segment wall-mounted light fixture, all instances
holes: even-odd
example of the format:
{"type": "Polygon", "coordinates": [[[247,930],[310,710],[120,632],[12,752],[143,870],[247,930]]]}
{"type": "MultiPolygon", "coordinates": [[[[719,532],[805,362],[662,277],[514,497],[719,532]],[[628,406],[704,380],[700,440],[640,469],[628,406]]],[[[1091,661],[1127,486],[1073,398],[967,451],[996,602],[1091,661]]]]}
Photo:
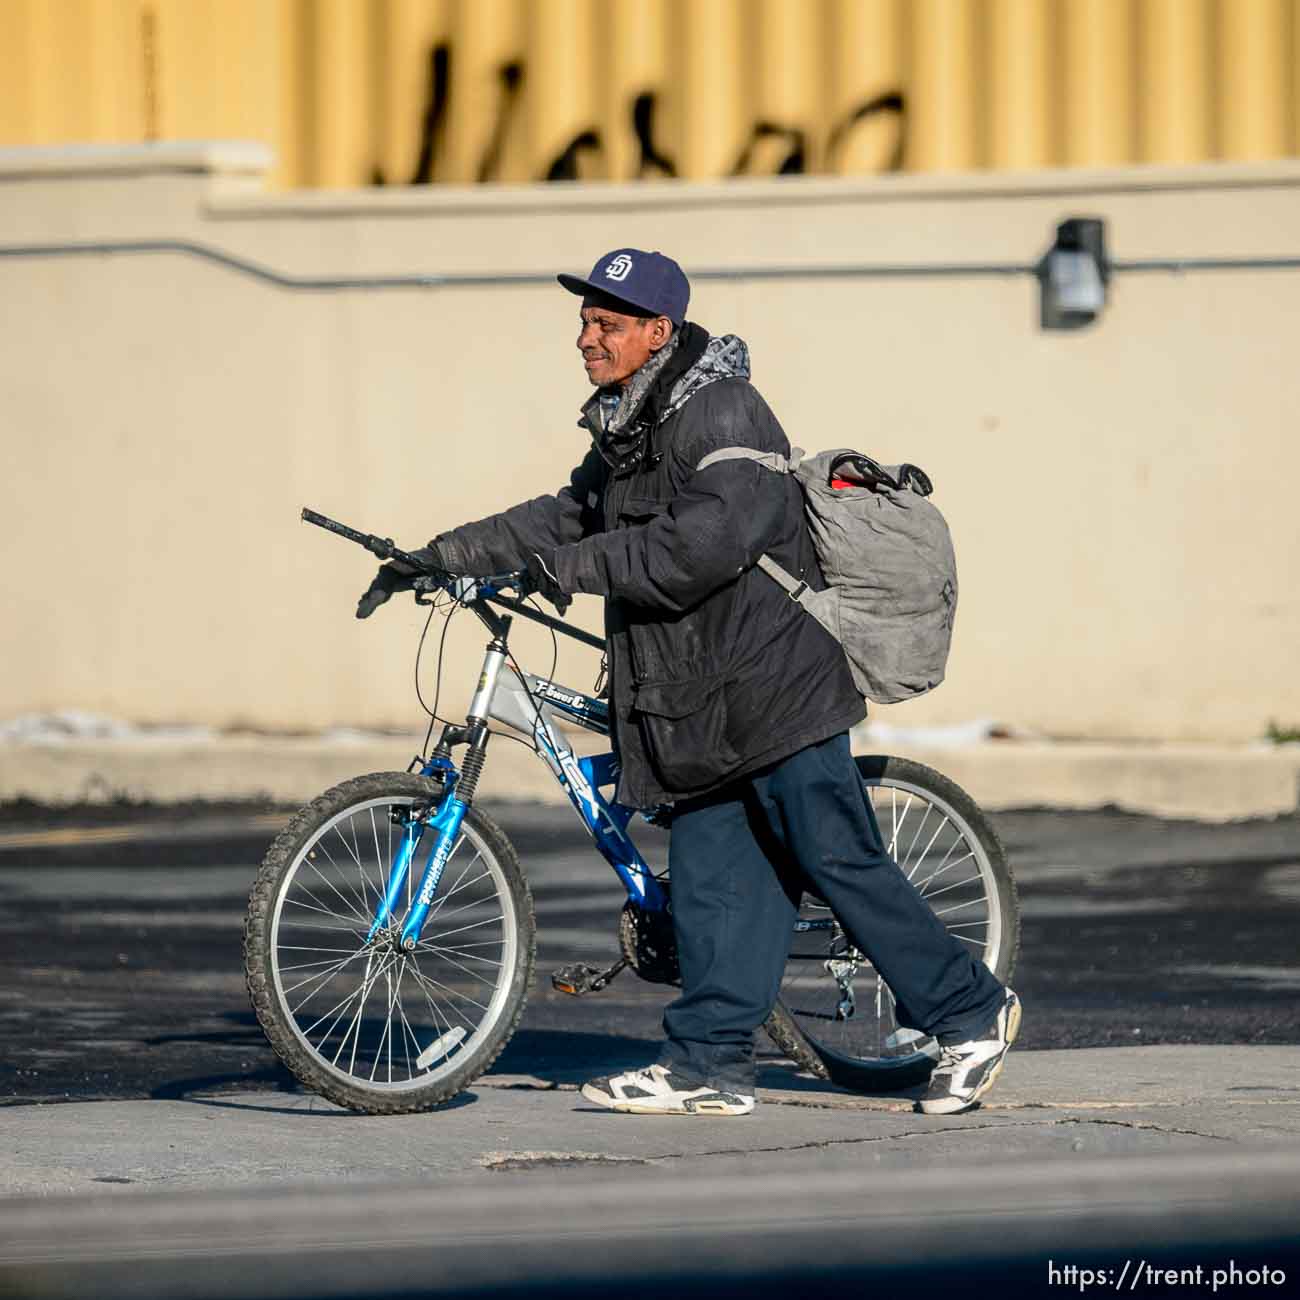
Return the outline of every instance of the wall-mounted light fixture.
{"type": "Polygon", "coordinates": [[[1093,323],[1105,305],[1111,269],[1105,246],[1105,224],[1101,218],[1076,218],[1066,219],[1058,225],[1054,243],[1037,265],[1036,273],[1040,286],[1040,321],[1043,329],[1078,329],[1093,323]]]}

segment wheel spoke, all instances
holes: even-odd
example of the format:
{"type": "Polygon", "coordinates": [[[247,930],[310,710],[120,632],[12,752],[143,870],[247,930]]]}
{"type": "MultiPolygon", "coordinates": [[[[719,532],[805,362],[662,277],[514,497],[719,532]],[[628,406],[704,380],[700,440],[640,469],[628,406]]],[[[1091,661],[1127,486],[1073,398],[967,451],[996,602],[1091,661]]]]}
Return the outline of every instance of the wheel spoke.
{"type": "MultiPolygon", "coordinates": [[[[435,1028],[438,1013],[436,1004],[433,994],[435,986],[423,976],[418,962],[413,960],[411,968],[418,987],[422,990],[431,1010],[435,1016],[435,1028]]],[[[459,1017],[472,1032],[475,1027],[472,1021],[457,1007],[452,1004],[448,1004],[448,1009],[459,1017]]],[[[446,1033],[450,1033],[453,1027],[449,1018],[444,1011],[443,1020],[446,1026],[446,1033]]]]}
{"type": "Polygon", "coordinates": [[[434,955],[442,955],[448,953],[455,953],[469,960],[490,964],[499,968],[505,963],[480,955],[466,952],[459,948],[446,948],[421,942],[417,947],[417,951],[426,951],[434,955]]]}
{"type": "Polygon", "coordinates": [[[923,896],[927,902],[952,890],[968,885],[981,879],[978,874],[966,878],[963,880],[948,884],[939,889],[926,892],[923,896]]]}
{"type": "MultiPolygon", "coordinates": [[[[282,992],[286,996],[307,984],[316,981],[323,983],[358,957],[361,953],[356,953],[327,963],[316,962],[309,965],[325,968],[316,970],[294,984],[284,986],[282,992]]],[[[308,997],[299,1002],[298,1006],[302,1005],[313,995],[309,993],[308,997]]],[[[299,1008],[295,1007],[294,1012],[299,1008]]]]}
{"type": "MultiPolygon", "coordinates": [[[[374,815],[374,807],[368,809],[376,855],[376,860],[380,875],[382,890],[380,897],[386,899],[388,891],[388,873],[385,867],[385,860],[380,851],[377,832],[377,826],[374,815]]],[[[391,865],[391,858],[388,863],[391,865]]]]}
{"type": "MultiPolygon", "coordinates": [[[[454,959],[445,955],[445,951],[438,951],[437,956],[442,960],[462,971],[477,981],[486,985],[490,989],[495,989],[497,980],[487,978],[481,974],[472,970],[454,959]]],[[[479,957],[477,960],[486,960],[479,957]]],[[[495,963],[498,967],[501,963],[495,963]]]]}
{"type": "Polygon", "coordinates": [[[973,850],[959,858],[947,863],[947,855],[945,855],[944,863],[923,882],[919,887],[925,897],[925,888],[934,880],[951,869],[973,859],[975,855],[973,850]]]}
{"type": "Polygon", "coordinates": [[[983,897],[978,899],[973,899],[941,909],[935,909],[935,916],[942,916],[972,906],[985,904],[983,897]]]}
{"type": "MultiPolygon", "coordinates": [[[[369,905],[364,897],[357,894],[350,882],[344,877],[345,882],[356,901],[357,905],[354,909],[359,922],[365,925],[369,905]]],[[[344,896],[337,886],[322,873],[317,865],[308,857],[304,861],[338,896],[350,909],[354,905],[344,896]]],[[[316,844],[325,855],[336,872],[341,870],[322,839],[316,844]]]]}
{"type": "MultiPolygon", "coordinates": [[[[326,982],[341,971],[347,965],[358,958],[362,954],[358,952],[332,965],[328,970],[319,973],[319,985],[298,1002],[291,1010],[294,1015],[323,988],[326,982]]],[[[317,978],[317,976],[310,976],[296,984],[286,987],[282,990],[285,996],[317,978]]]]}
{"type": "MultiPolygon", "coordinates": [[[[462,889],[467,888],[481,880],[490,876],[490,872],[486,870],[472,880],[463,884],[459,883],[464,875],[473,865],[473,860],[465,869],[452,889],[437,899],[429,914],[431,919],[440,914],[447,901],[462,889]]],[[[481,855],[476,855],[475,861],[481,860],[481,855]]]]}
{"type": "Polygon", "coordinates": [[[449,931],[444,931],[433,937],[435,939],[445,938],[458,933],[478,928],[480,926],[504,920],[504,913],[465,925],[449,931]]]}
{"type": "Polygon", "coordinates": [[[933,810],[933,805],[927,803],[922,818],[918,824],[908,848],[899,864],[901,868],[911,860],[911,855],[920,836],[923,832],[930,815],[933,810]]]}
{"type": "Polygon", "coordinates": [[[421,968],[416,964],[416,978],[422,982],[426,982],[435,988],[441,989],[446,994],[457,997],[486,1012],[488,1008],[483,1004],[456,989],[444,984],[430,976],[424,974],[421,968]]]}
{"type": "Polygon", "coordinates": [[[910,881],[920,868],[938,836],[943,831],[944,827],[950,824],[950,820],[947,815],[944,815],[939,825],[927,843],[920,856],[907,874],[910,881]]]}
{"type": "MultiPolygon", "coordinates": [[[[356,866],[361,882],[361,897],[366,908],[371,906],[370,895],[374,890],[374,885],[367,875],[361,862],[360,854],[347,840],[336,823],[333,828],[337,837],[352,858],[356,866]]],[[[348,823],[351,829],[352,818],[349,816],[348,823]]]]}

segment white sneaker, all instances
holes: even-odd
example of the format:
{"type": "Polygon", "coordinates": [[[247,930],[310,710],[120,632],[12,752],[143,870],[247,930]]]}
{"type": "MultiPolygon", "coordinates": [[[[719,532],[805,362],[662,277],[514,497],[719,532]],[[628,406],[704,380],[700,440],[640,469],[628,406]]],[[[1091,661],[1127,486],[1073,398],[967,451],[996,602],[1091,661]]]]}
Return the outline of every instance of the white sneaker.
{"type": "Polygon", "coordinates": [[[674,1075],[663,1065],[655,1064],[646,1068],[590,1081],[582,1087],[581,1093],[589,1101],[616,1111],[641,1114],[738,1116],[751,1113],[756,1105],[752,1095],[716,1089],[708,1085],[689,1083],[674,1075]]]}
{"type": "Polygon", "coordinates": [[[932,1074],[926,1094],[915,1107],[925,1114],[955,1114],[971,1109],[993,1085],[1002,1067],[1006,1054],[1020,1031],[1021,1007],[1017,995],[1008,988],[1003,1005],[994,1021],[979,1035],[965,1042],[942,1046],[939,1062],[932,1074]]]}

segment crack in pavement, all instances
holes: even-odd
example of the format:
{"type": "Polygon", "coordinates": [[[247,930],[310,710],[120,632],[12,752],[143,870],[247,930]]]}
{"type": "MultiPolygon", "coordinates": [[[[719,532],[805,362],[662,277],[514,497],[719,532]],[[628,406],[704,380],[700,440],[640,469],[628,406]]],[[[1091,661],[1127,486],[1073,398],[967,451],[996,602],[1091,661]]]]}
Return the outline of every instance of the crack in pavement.
{"type": "Polygon", "coordinates": [[[1193,1136],[1210,1140],[1232,1142],[1236,1139],[1227,1136],[1188,1129],[1165,1126],[1153,1123],[1115,1119],[1097,1119],[1078,1117],[1064,1117],[1052,1122],[1063,1126],[1068,1124],[1085,1125],[1108,1126],[1155,1132],[1166,1134],[1193,1136]]]}
{"type": "Polygon", "coordinates": [[[482,1157],[488,1170],[516,1172],[525,1169],[588,1165],[595,1163],[649,1165],[679,1160],[789,1153],[926,1138],[953,1133],[965,1133],[1013,1128],[1047,1128],[1077,1125],[1109,1126],[1229,1142],[1235,1140],[1221,1135],[1134,1121],[1084,1118],[1070,1116],[1050,1119],[993,1123],[934,1126],[893,1133],[826,1139],[783,1145],[747,1148],[726,1148],[645,1155],[613,1155],[585,1152],[491,1152],[482,1157]]]}

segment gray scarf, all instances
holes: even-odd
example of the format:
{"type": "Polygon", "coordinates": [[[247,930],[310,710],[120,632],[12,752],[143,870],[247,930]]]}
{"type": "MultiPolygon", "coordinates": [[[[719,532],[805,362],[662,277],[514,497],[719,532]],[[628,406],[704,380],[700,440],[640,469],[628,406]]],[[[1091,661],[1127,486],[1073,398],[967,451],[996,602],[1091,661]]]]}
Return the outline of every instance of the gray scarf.
{"type": "Polygon", "coordinates": [[[601,419],[602,443],[617,458],[622,458],[634,449],[635,443],[645,436],[643,432],[631,433],[628,430],[655,381],[677,348],[679,337],[676,331],[658,352],[651,356],[620,390],[601,393],[598,404],[601,419]]]}

